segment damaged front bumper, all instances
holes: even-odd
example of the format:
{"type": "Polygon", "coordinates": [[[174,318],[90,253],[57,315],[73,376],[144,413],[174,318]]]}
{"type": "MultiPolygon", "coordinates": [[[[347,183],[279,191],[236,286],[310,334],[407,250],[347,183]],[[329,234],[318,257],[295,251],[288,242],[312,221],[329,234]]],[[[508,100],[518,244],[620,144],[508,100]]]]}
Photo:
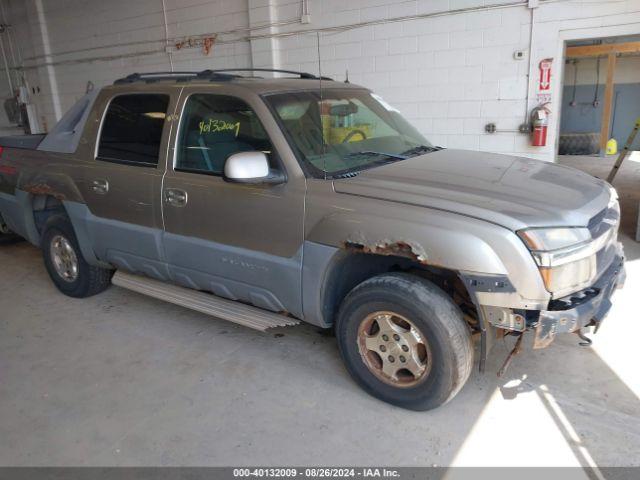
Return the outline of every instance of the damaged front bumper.
{"type": "Polygon", "coordinates": [[[552,301],[550,305],[551,310],[541,311],[535,327],[535,336],[533,348],[538,349],[547,347],[554,339],[557,334],[577,332],[582,328],[590,326],[595,326],[596,331],[611,309],[612,304],[610,299],[616,288],[621,288],[624,284],[626,276],[623,257],[618,254],[606,270],[591,287],[563,299],[552,301]]]}

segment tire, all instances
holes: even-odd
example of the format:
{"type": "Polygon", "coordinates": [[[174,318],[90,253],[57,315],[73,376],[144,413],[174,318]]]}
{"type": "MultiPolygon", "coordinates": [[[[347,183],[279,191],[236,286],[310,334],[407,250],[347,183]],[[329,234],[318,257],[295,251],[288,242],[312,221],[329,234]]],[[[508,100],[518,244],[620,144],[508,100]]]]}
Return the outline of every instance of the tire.
{"type": "MultiPolygon", "coordinates": [[[[82,255],[74,230],[70,221],[65,215],[55,215],[48,219],[45,225],[41,243],[45,266],[51,279],[60,292],[70,297],[79,298],[86,298],[97,294],[105,290],[110,284],[113,271],[89,265],[82,255]],[[64,245],[67,258],[74,258],[76,267],[75,275],[71,274],[66,276],[60,273],[60,268],[56,266],[56,260],[54,250],[62,248],[60,244],[64,245]]],[[[69,264],[75,263],[72,260],[69,264]]]]}
{"type": "MultiPolygon", "coordinates": [[[[469,378],[473,364],[473,348],[470,331],[458,306],[438,287],[425,279],[405,273],[390,273],[373,277],[354,288],[343,301],[339,309],[336,330],[340,353],[350,374],[363,389],[373,396],[390,404],[417,411],[429,410],[444,404],[457,394],[469,378]],[[410,364],[412,360],[401,355],[405,352],[415,352],[416,348],[423,352],[419,356],[424,368],[419,377],[401,369],[396,372],[397,380],[388,378],[385,373],[370,366],[377,363],[388,353],[396,353],[396,363],[405,358],[410,364]],[[372,332],[378,324],[378,332],[374,335],[360,330],[368,328],[371,317],[384,320],[390,312],[394,330],[399,322],[405,327],[410,326],[408,333],[401,329],[399,342],[389,341],[383,353],[365,348],[362,343],[373,337],[375,343],[383,342],[385,328],[380,328],[377,320],[373,320],[372,332]],[[425,346],[418,342],[417,347],[402,344],[406,340],[415,338],[416,329],[425,346]],[[383,316],[375,316],[383,311],[383,316]]],[[[389,368],[402,367],[394,362],[389,368]]]]}
{"type": "Polygon", "coordinates": [[[599,153],[599,143],[600,135],[597,133],[569,133],[565,134],[561,134],[559,140],[558,153],[561,155],[590,155],[599,153]]]}

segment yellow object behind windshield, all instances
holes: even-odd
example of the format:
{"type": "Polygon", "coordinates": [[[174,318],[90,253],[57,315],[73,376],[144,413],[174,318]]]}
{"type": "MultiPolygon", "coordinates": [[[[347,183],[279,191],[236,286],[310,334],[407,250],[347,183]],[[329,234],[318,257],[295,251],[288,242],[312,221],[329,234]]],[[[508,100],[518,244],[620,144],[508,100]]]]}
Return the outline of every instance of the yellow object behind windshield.
{"type": "Polygon", "coordinates": [[[371,137],[372,133],[372,128],[370,124],[360,124],[347,127],[340,127],[332,126],[332,120],[330,115],[321,115],[324,140],[326,144],[335,145],[335,144],[359,142],[371,137]]]}

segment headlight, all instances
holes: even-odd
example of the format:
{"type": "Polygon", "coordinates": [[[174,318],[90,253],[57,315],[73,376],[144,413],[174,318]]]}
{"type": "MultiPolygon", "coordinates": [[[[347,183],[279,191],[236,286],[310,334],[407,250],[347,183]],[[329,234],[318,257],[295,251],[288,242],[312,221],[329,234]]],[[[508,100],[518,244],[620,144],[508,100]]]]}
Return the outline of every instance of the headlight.
{"type": "Polygon", "coordinates": [[[517,232],[529,249],[538,266],[547,289],[557,297],[567,295],[587,286],[594,280],[597,272],[596,249],[589,230],[585,228],[536,228],[517,232]]]}
{"type": "Polygon", "coordinates": [[[549,292],[553,293],[555,297],[561,297],[582,289],[590,285],[595,277],[597,270],[596,256],[592,256],[556,267],[540,267],[539,269],[543,278],[546,287],[549,292]]]}
{"type": "Polygon", "coordinates": [[[538,228],[519,231],[518,234],[532,251],[551,251],[561,249],[590,241],[591,237],[589,230],[585,228],[538,228]]]}

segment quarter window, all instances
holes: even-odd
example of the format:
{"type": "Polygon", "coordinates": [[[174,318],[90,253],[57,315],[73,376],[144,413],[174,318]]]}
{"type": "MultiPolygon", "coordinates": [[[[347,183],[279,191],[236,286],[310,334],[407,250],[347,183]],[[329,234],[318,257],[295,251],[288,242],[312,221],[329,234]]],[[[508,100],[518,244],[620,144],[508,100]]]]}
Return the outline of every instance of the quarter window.
{"type": "Polygon", "coordinates": [[[108,161],[146,166],[157,166],[163,129],[170,96],[159,94],[131,94],[118,96],[112,99],[106,112],[101,131],[98,152],[98,159],[108,161]]]}
{"type": "Polygon", "coordinates": [[[256,114],[246,102],[235,97],[209,94],[193,94],[187,99],[180,128],[175,169],[179,171],[187,171],[212,175],[222,175],[227,158],[236,153],[244,151],[263,151],[272,163],[273,148],[268,136],[256,114]]]}

